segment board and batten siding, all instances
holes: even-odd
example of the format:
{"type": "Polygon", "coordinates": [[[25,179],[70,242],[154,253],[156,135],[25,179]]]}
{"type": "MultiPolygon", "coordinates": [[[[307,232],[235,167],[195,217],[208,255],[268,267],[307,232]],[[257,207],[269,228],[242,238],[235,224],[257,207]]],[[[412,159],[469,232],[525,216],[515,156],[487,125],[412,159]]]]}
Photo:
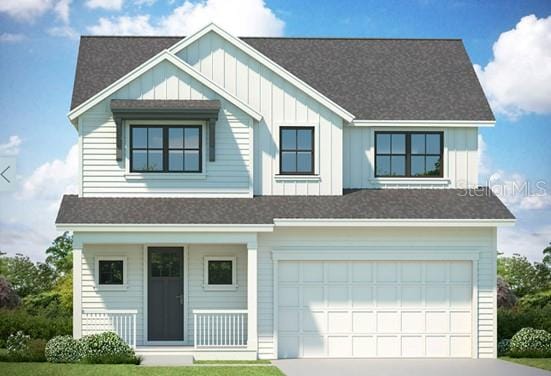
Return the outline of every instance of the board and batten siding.
{"type": "MultiPolygon", "coordinates": [[[[448,255],[463,251],[478,252],[477,270],[474,288],[477,311],[473,311],[473,317],[478,317],[478,341],[476,346],[479,358],[496,358],[496,325],[495,315],[496,311],[495,291],[496,269],[496,230],[491,228],[395,228],[347,229],[341,228],[333,230],[325,228],[317,230],[313,229],[277,230],[268,234],[259,234],[258,251],[258,319],[259,359],[270,359],[275,357],[274,328],[274,314],[273,310],[274,300],[274,264],[272,251],[281,249],[300,252],[318,252],[322,250],[344,254],[349,250],[358,251],[365,247],[369,247],[365,252],[375,249],[381,252],[388,252],[391,260],[391,253],[398,251],[405,255],[409,252],[418,254],[425,246],[427,251],[422,251],[425,259],[442,260],[448,255]]],[[[406,255],[402,260],[409,260],[406,255]]],[[[416,260],[414,256],[410,260],[416,260]]]]}
{"type": "MultiPolygon", "coordinates": [[[[253,120],[245,113],[190,77],[170,63],[165,61],[151,69],[88,111],[79,118],[79,131],[81,151],[81,193],[83,197],[102,196],[136,197],[141,196],[232,196],[247,197],[252,196],[252,144],[253,120]],[[220,99],[222,107],[216,126],[216,162],[208,161],[208,154],[205,149],[202,156],[206,166],[203,177],[182,176],[178,178],[162,179],[149,176],[142,179],[134,179],[128,174],[127,157],[120,161],[116,161],[115,124],[108,104],[112,98],[121,99],[220,99]]],[[[124,153],[128,156],[128,123],[124,129],[124,153]]],[[[203,146],[207,145],[208,132],[204,128],[203,135],[203,146]]]]}
{"type": "Polygon", "coordinates": [[[471,188],[478,187],[478,165],[479,161],[478,144],[478,129],[465,127],[435,128],[397,128],[363,127],[345,126],[343,133],[343,170],[344,188],[377,188],[383,186],[388,188],[405,186],[410,187],[471,188]],[[400,183],[391,181],[391,179],[384,179],[380,181],[374,177],[375,155],[374,136],[376,131],[413,131],[444,131],[444,174],[443,179],[438,178],[435,180],[444,180],[436,182],[432,179],[428,179],[404,182],[401,178],[400,183]]]}
{"type": "Polygon", "coordinates": [[[202,37],[179,52],[178,56],[217,84],[221,86],[262,114],[263,118],[259,124],[255,124],[254,141],[254,193],[258,195],[340,195],[342,191],[342,119],[256,60],[237,48],[215,33],[209,32],[202,37]],[[320,177],[313,179],[296,177],[283,179],[279,178],[279,126],[315,126],[315,173],[320,177]]]}
{"type": "MultiPolygon", "coordinates": [[[[133,310],[137,310],[136,341],[137,345],[144,345],[146,337],[145,332],[146,328],[144,312],[144,300],[145,296],[144,285],[144,245],[85,245],[83,249],[82,266],[82,309],[133,310]],[[96,261],[97,256],[120,256],[126,258],[127,282],[127,289],[115,290],[98,289],[95,275],[96,261]]],[[[187,263],[184,267],[184,278],[187,278],[187,296],[185,300],[186,340],[189,345],[193,344],[193,309],[247,309],[247,251],[245,245],[186,245],[187,263]],[[227,256],[236,257],[236,267],[237,289],[228,291],[208,291],[204,289],[204,258],[212,256],[227,256]]],[[[89,323],[83,322],[82,335],[92,333],[94,329],[89,323]]]]}

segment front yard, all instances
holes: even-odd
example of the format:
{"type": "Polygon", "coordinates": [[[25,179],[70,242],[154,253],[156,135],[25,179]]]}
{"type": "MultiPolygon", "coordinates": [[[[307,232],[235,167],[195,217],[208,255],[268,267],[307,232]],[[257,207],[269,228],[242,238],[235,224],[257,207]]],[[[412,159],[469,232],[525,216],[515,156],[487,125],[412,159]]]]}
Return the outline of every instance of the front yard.
{"type": "Polygon", "coordinates": [[[500,357],[501,360],[512,362],[523,365],[542,369],[546,370],[551,371],[551,358],[518,358],[504,357],[500,357]]]}
{"type": "Polygon", "coordinates": [[[208,376],[283,376],[283,374],[276,366],[198,366],[176,367],[147,367],[131,365],[109,365],[67,364],[37,363],[10,363],[0,362],[1,373],[6,375],[19,376],[35,375],[48,376],[64,376],[68,375],[83,376],[101,376],[105,375],[120,376],[132,375],[145,376],[153,375],[157,376],[208,376]]]}

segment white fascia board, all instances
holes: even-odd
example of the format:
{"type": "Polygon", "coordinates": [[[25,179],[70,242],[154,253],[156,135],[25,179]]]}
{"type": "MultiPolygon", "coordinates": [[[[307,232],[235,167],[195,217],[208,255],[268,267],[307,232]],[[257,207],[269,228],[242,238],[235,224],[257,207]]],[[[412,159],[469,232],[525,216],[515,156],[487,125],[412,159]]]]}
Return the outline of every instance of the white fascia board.
{"type": "Polygon", "coordinates": [[[350,123],[350,126],[367,127],[378,127],[376,126],[385,127],[435,127],[439,128],[446,127],[495,127],[495,121],[474,121],[438,120],[365,120],[357,119],[350,123]]]}
{"type": "Polygon", "coordinates": [[[305,219],[290,218],[290,219],[280,218],[282,219],[274,219],[275,226],[280,227],[500,227],[513,226],[516,219],[305,219]]]}
{"type": "Polygon", "coordinates": [[[168,232],[241,232],[273,232],[274,225],[270,224],[247,225],[239,224],[56,224],[57,231],[75,231],[80,233],[87,232],[168,232]]]}
{"type": "Polygon", "coordinates": [[[269,58],[238,38],[232,35],[213,23],[211,23],[194,34],[187,37],[173,45],[169,49],[172,53],[176,54],[209,32],[214,32],[239,49],[270,69],[326,107],[342,118],[348,123],[352,122],[355,116],[339,105],[315,89],[269,58]]]}
{"type": "Polygon", "coordinates": [[[109,96],[149,70],[153,68],[164,61],[170,62],[199,82],[242,110],[258,122],[262,119],[262,115],[255,110],[250,106],[233,95],[203,75],[188,64],[173,54],[168,50],[164,50],[127,74],[90,98],[86,101],[69,112],[68,117],[70,121],[74,124],[75,120],[85,112],[105,99],[109,96]]]}

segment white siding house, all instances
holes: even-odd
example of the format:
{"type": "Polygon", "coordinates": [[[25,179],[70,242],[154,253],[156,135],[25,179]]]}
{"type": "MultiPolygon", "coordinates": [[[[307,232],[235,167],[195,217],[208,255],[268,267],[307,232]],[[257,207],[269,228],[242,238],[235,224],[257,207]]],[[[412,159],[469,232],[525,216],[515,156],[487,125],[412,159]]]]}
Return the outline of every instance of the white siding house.
{"type": "Polygon", "coordinates": [[[460,40],[383,40],[235,38],[213,24],[200,31],[183,39],[167,37],[82,38],[70,119],[79,133],[79,195],[65,195],[56,223],[59,229],[74,231],[74,335],[78,336],[113,330],[143,354],[191,355],[198,359],[252,359],[350,357],[496,358],[496,257],[497,227],[514,224],[514,217],[488,189],[478,188],[478,128],[493,126],[494,120],[460,40]],[[419,70],[415,76],[447,94],[428,93],[423,82],[404,81],[384,63],[390,50],[397,64],[419,70]],[[124,70],[116,64],[122,54],[129,60],[124,70]],[[422,69],[427,65],[440,74],[431,75],[422,69]],[[356,56],[356,64],[342,64],[356,56]]]}

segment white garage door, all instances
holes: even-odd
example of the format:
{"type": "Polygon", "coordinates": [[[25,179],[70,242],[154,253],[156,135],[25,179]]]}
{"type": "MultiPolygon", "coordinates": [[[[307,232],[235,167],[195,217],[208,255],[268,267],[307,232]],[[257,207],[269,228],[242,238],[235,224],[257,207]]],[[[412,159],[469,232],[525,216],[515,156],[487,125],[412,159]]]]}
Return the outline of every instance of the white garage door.
{"type": "Polygon", "coordinates": [[[280,358],[315,357],[471,357],[472,345],[472,262],[455,261],[445,262],[373,261],[326,261],[322,262],[306,261],[280,261],[278,268],[278,349],[280,358]]]}

